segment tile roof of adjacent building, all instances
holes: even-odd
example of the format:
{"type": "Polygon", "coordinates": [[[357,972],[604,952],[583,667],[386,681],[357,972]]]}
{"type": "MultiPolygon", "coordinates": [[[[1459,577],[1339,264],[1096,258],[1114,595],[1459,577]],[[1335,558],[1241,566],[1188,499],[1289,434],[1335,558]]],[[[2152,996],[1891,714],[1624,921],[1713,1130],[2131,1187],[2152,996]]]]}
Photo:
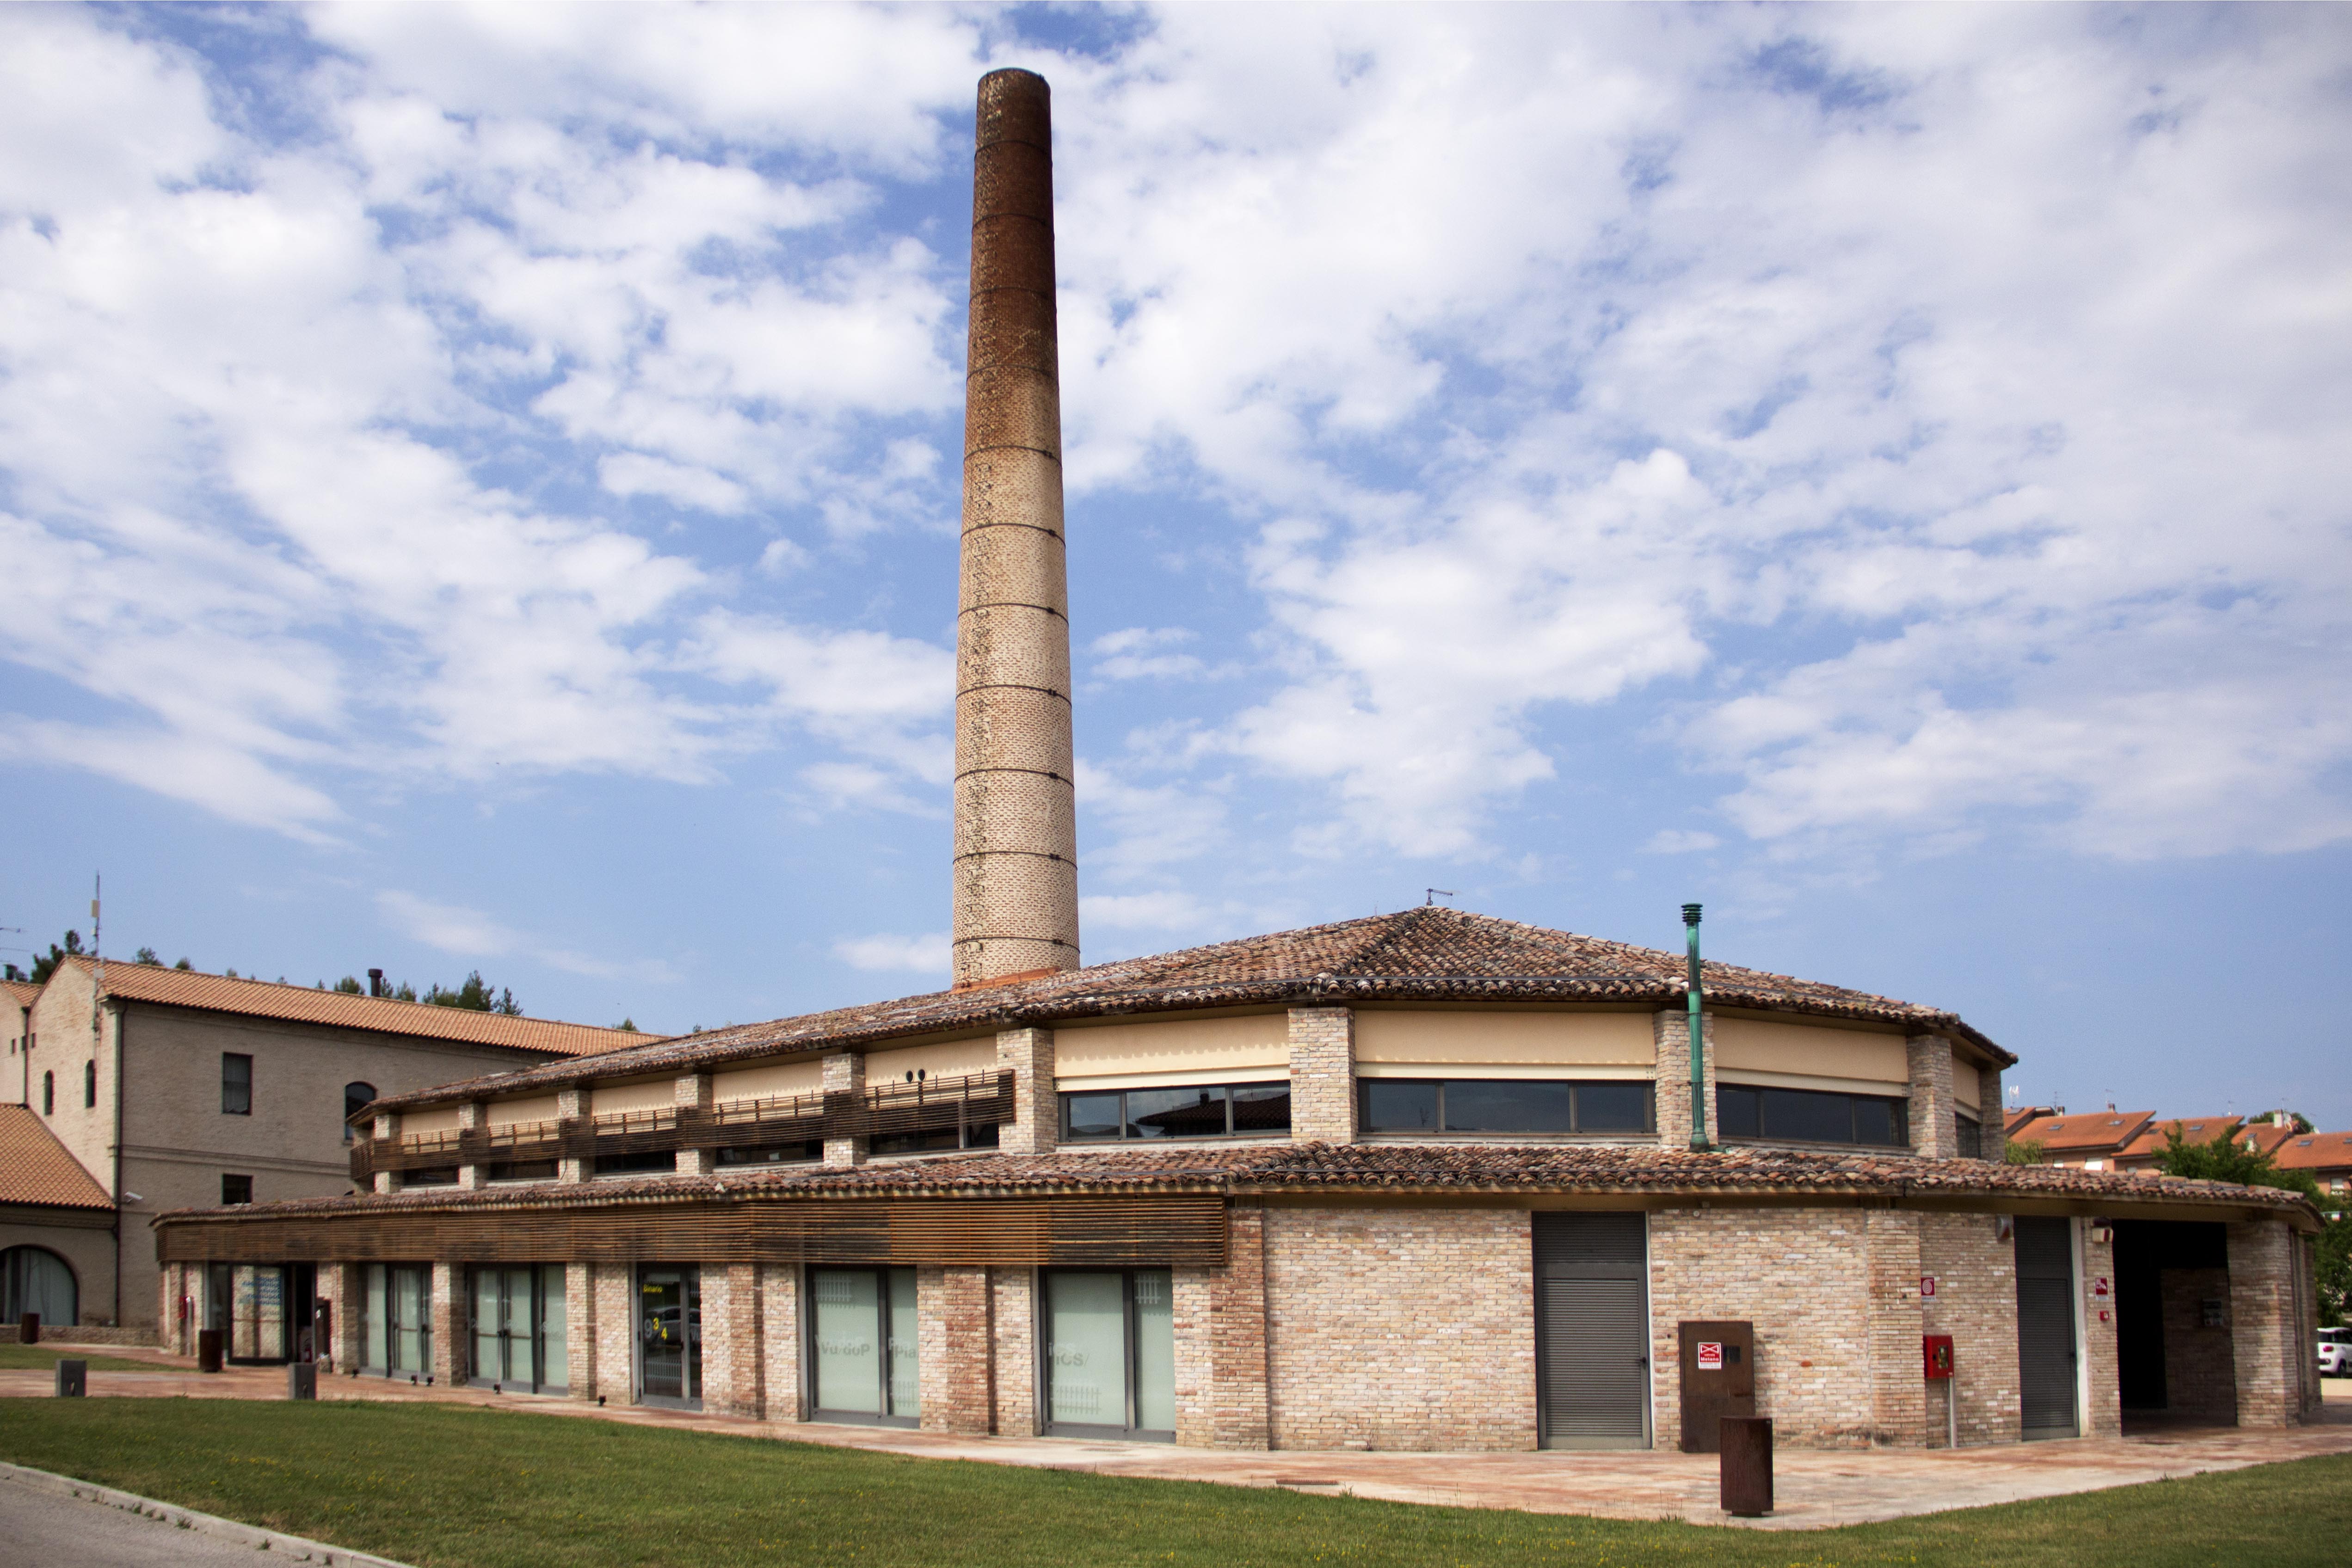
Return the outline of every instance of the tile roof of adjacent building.
{"type": "MultiPolygon", "coordinates": [[[[675,1071],[809,1050],[862,1046],[905,1036],[1010,1027],[1076,1018],[1252,1005],[1416,1001],[1459,1002],[1588,1001],[1681,1005],[1685,956],[1446,908],[1420,906],[1399,913],[1236,940],[968,989],[933,993],[706,1032],[382,1101],[379,1108],[450,1099],[452,1088],[480,1094],[523,1092],[599,1078],[675,1071]]],[[[2018,1060],[1948,1011],[1790,977],[1710,962],[1703,966],[1704,987],[1713,1005],[1780,1010],[1957,1034],[2006,1066],[2018,1060]]]]}
{"type": "Polygon", "coordinates": [[[30,1106],[0,1104],[0,1204],[109,1209],[115,1207],[104,1188],[70,1154],[30,1106]]]}
{"type": "MultiPolygon", "coordinates": [[[[305,988],[294,985],[116,961],[106,964],[103,988],[109,996],[129,1000],[535,1052],[573,1058],[610,1052],[617,1047],[663,1039],[618,1030],[305,988]]],[[[89,957],[69,957],[65,961],[85,970],[95,970],[89,957]]]]}
{"type": "Polygon", "coordinates": [[[2297,1134],[2282,1145],[2273,1157],[2281,1169],[2312,1169],[2352,1168],[2352,1131],[2297,1134]]]}
{"type": "Polygon", "coordinates": [[[2007,1132],[2010,1142],[2038,1144],[2052,1157],[2094,1155],[2105,1150],[2120,1150],[2142,1134],[2154,1114],[2152,1111],[2117,1112],[2111,1110],[2083,1113],[2060,1113],[2037,1117],[2007,1132]]]}
{"type": "Polygon", "coordinates": [[[2185,1143],[2192,1144],[2207,1143],[2235,1138],[2243,1118],[2227,1114],[2178,1118],[2152,1122],[2136,1134],[2128,1145],[2118,1153],[2119,1159],[2151,1161],[2169,1145],[2168,1132],[2179,1129],[2185,1143]]]}
{"type": "Polygon", "coordinates": [[[29,1008],[39,994],[40,988],[26,982],[0,980],[0,991],[4,991],[19,1008],[29,1008]]]}
{"type": "Polygon", "coordinates": [[[2316,1215],[2296,1193],[2223,1183],[1912,1156],[1738,1148],[1700,1153],[1653,1145],[1507,1145],[1309,1144],[1158,1150],[1062,1151],[1038,1155],[971,1155],[860,1166],[532,1184],[470,1189],[446,1187],[167,1213],[158,1222],[634,1204],[663,1200],[872,1197],[1001,1197],[1160,1191],[1249,1195],[1278,1191],[1378,1189],[1385,1193],[1518,1193],[1984,1199],[2017,1201],[2085,1200],[2125,1206],[2218,1205],[2316,1215]]]}

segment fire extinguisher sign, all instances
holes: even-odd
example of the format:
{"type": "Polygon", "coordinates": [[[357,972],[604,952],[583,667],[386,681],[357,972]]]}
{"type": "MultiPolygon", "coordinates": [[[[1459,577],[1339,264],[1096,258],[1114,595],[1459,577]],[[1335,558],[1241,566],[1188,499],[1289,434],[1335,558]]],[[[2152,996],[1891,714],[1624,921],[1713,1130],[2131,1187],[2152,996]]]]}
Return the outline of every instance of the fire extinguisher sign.
{"type": "Polygon", "coordinates": [[[1699,1342],[1696,1345],[1696,1365],[1700,1371],[1721,1371],[1724,1364],[1724,1347],[1720,1342],[1699,1342]]]}

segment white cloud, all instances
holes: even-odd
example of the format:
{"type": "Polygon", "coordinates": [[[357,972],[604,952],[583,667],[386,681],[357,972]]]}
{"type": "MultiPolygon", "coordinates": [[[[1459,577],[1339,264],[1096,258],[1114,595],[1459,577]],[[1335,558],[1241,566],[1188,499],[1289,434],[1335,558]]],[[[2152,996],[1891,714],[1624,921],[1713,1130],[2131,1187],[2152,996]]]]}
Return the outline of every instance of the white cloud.
{"type": "Polygon", "coordinates": [[[669,964],[660,959],[633,958],[625,962],[605,960],[549,945],[480,911],[430,900],[402,890],[385,889],[376,894],[377,910],[387,924],[411,938],[471,963],[486,958],[518,953],[563,972],[595,978],[627,977],[646,984],[674,984],[679,977],[669,964]]]}
{"type": "Polygon", "coordinates": [[[1095,656],[1090,672],[1106,680],[1127,680],[1159,677],[1189,677],[1202,674],[1207,666],[1194,654],[1175,651],[1196,639],[1196,633],[1183,628],[1142,628],[1137,626],[1094,638],[1088,648],[1095,656]]]}
{"type": "Polygon", "coordinates": [[[1721,841],[1717,835],[1703,831],[1690,830],[1661,829],[1643,846],[1645,853],[1675,854],[1704,852],[1718,847],[1721,841]]]}
{"type": "Polygon", "coordinates": [[[932,933],[911,936],[886,934],[843,938],[834,943],[834,955],[857,969],[871,971],[917,971],[934,977],[943,977],[949,968],[950,939],[947,933],[932,933]]]}

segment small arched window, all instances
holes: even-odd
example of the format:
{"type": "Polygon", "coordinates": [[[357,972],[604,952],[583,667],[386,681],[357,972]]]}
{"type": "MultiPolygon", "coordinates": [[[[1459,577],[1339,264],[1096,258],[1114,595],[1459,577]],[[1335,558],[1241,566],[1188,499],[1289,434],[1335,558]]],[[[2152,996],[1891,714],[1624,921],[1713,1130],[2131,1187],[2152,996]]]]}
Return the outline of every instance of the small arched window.
{"type": "Polygon", "coordinates": [[[12,1322],[26,1312],[39,1312],[44,1327],[75,1325],[78,1322],[78,1285],[72,1270],[58,1255],[38,1247],[20,1246],[0,1250],[0,1313],[12,1322]]]}
{"type": "Polygon", "coordinates": [[[43,1115],[53,1115],[55,1107],[54,1071],[45,1071],[43,1077],[43,1115]]]}
{"type": "Polygon", "coordinates": [[[97,1072],[95,1060],[85,1064],[85,1108],[95,1108],[97,1102],[97,1072]]]}
{"type": "Polygon", "coordinates": [[[345,1085],[343,1137],[345,1142],[351,1141],[352,1134],[351,1120],[377,1097],[377,1091],[372,1083],[355,1081],[345,1085]]]}

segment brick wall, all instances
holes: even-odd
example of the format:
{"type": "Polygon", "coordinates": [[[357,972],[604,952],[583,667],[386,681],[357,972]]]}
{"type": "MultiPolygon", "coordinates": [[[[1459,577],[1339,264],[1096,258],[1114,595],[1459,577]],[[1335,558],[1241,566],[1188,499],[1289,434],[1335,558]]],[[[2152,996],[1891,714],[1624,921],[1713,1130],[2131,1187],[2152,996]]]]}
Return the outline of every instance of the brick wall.
{"type": "Polygon", "coordinates": [[[1536,1441],[1532,1255],[1528,1215],[1517,1209],[1279,1208],[1265,1209],[1265,1352],[1271,1436],[1276,1448],[1474,1450],[1533,1448],[1536,1441]]]}
{"type": "MultiPolygon", "coordinates": [[[[860,1053],[842,1051],[822,1057],[824,1093],[835,1093],[863,1090],[865,1057],[860,1053]]],[[[862,1164],[866,1156],[866,1139],[863,1137],[840,1137],[824,1140],[824,1162],[827,1166],[845,1167],[862,1164]]]]}
{"type": "Polygon", "coordinates": [[[592,1265],[572,1261],[565,1266],[566,1358],[567,1391],[572,1397],[593,1399],[600,1390],[597,1385],[597,1312],[592,1265]]]}
{"type": "Polygon", "coordinates": [[[634,1401],[634,1358],[635,1319],[635,1280],[633,1267],[625,1263],[599,1263],[593,1265],[594,1385],[592,1396],[604,1396],[616,1406],[634,1401]]]}
{"type": "MultiPolygon", "coordinates": [[[[1952,1335],[1956,1375],[1950,1382],[1958,1400],[1958,1436],[1962,1446],[2018,1441],[2021,1416],[2016,1312],[2016,1280],[2013,1246],[1999,1237],[1997,1217],[1988,1214],[1923,1214],[1918,1217],[1921,1272],[1937,1280],[1936,1295],[1921,1301],[1921,1333],[1952,1335]]],[[[1938,1395],[1926,1412],[1929,1444],[1943,1442],[1946,1414],[1938,1395]]]]}
{"type": "Polygon", "coordinates": [[[699,1274],[701,1329],[701,1376],[703,1409],[710,1413],[759,1418],[764,1412],[766,1359],[757,1266],[749,1263],[704,1266],[699,1274]]]}
{"type": "MultiPolygon", "coordinates": [[[[1207,1333],[1209,1375],[1206,1401],[1211,1445],[1223,1448],[1262,1450],[1274,1446],[1270,1420],[1269,1291],[1267,1211],[1235,1202],[1229,1211],[1228,1266],[1208,1273],[1207,1333]]],[[[1180,1342],[1177,1355],[1186,1354],[1180,1342]]]]}
{"type": "Polygon", "coordinates": [[[2237,1413],[2236,1375],[2231,1332],[2227,1326],[2231,1287],[2228,1269],[2162,1269],[2159,1308],[2162,1327],[2167,1409],[2170,1414],[2193,1416],[2221,1425],[2234,1424],[2237,1413]],[[2207,1327],[2204,1322],[2202,1303],[2209,1300],[2223,1303],[2224,1327],[2207,1327]]]}
{"type": "Polygon", "coordinates": [[[1353,1011],[1346,1008],[1295,1008],[1288,1009],[1288,1044],[1293,1140],[1351,1144],[1356,1138],[1356,1104],[1353,1062],[1353,1011]]]}
{"type": "Polygon", "coordinates": [[[802,1384],[803,1351],[800,1323],[801,1279],[799,1266],[791,1264],[760,1265],[758,1278],[763,1364],[761,1377],[763,1398],[760,1417],[776,1421],[798,1421],[804,1417],[802,1384]]]}
{"type": "Polygon", "coordinates": [[[2300,1364],[2311,1357],[2313,1334],[2303,1327],[2308,1320],[2299,1307],[2294,1237],[2282,1221],[2260,1220],[2230,1224],[2227,1234],[2231,1329],[2233,1343],[2238,1423],[2242,1426],[2273,1427],[2296,1424],[2302,1419],[2304,1374],[2300,1364]]]}
{"type": "Polygon", "coordinates": [[[1914,1447],[1927,1443],[1925,1378],[1921,1350],[1924,1323],[1923,1273],[1920,1216],[1915,1212],[1868,1210],[1863,1212],[1866,1265],[1869,1276],[1868,1332],[1870,1347],[1872,1442],[1881,1445],[1914,1447]]]}
{"type": "Polygon", "coordinates": [[[1982,1116],[1981,1133],[1982,1158],[2000,1164],[2005,1158],[2005,1112],[2001,1072],[1994,1066],[1978,1068],[1979,1107],[1982,1116]]]}
{"type": "Polygon", "coordinates": [[[432,1334],[432,1374],[445,1386],[463,1383],[470,1346],[464,1339],[468,1326],[463,1301],[464,1264],[438,1261],[431,1266],[430,1289],[430,1317],[432,1334]]]}
{"type": "Polygon", "coordinates": [[[1005,1154],[1047,1153],[1055,1147],[1058,1137],[1058,1100],[1055,1089],[1055,1053],[1054,1031],[1048,1030],[1018,1029],[1001,1030],[997,1037],[998,1065],[1014,1072],[1014,1118],[999,1128],[999,1150],[1005,1154]]]}
{"type": "Polygon", "coordinates": [[[2083,1295],[2076,1304],[2082,1315],[2082,1333],[2086,1353],[2087,1405],[2081,1415],[2084,1436],[2117,1436],[2121,1430],[2119,1354],[2114,1295],[2098,1296],[2098,1281],[2106,1281],[2112,1291],[2115,1270],[2113,1243],[2097,1240],[2099,1228],[2086,1222],[2075,1226],[2081,1240],[2080,1267],[2083,1295]]]}
{"type": "Polygon", "coordinates": [[[988,1270],[981,1267],[925,1267],[918,1268],[918,1328],[922,1430],[986,1437],[992,1428],[992,1304],[988,1270]]]}
{"type": "Polygon", "coordinates": [[[1035,1380],[1036,1326],[1035,1311],[1036,1283],[1034,1270],[1025,1267],[1005,1267],[990,1270],[991,1309],[994,1352],[994,1430],[1003,1437],[1035,1437],[1038,1427],[1035,1380]]]}
{"type": "MultiPolygon", "coordinates": [[[[1659,1143],[1669,1148],[1688,1148],[1691,1129],[1689,1069],[1688,1018],[1686,1007],[1658,1010],[1653,1017],[1656,1058],[1654,1094],[1659,1143]]],[[[1715,1077],[1713,1015],[1702,1014],[1702,1062],[1706,1134],[1711,1142],[1717,1137],[1717,1111],[1712,1092],[1715,1077]]]]}
{"type": "Polygon", "coordinates": [[[1914,1035],[1906,1040],[1907,1075],[1909,1082],[1908,1116],[1911,1148],[1921,1155],[1937,1158],[1955,1158],[1953,1073],[1955,1070],[1949,1040],[1937,1035],[1914,1035]]]}

